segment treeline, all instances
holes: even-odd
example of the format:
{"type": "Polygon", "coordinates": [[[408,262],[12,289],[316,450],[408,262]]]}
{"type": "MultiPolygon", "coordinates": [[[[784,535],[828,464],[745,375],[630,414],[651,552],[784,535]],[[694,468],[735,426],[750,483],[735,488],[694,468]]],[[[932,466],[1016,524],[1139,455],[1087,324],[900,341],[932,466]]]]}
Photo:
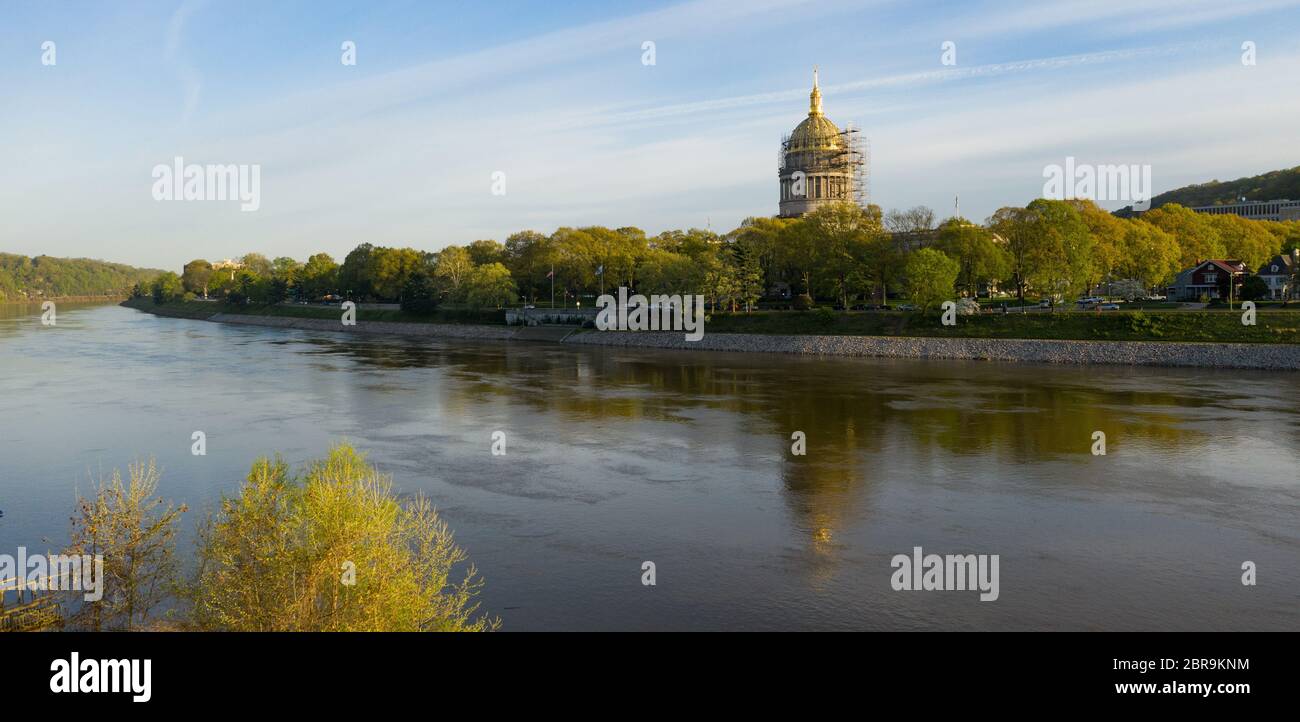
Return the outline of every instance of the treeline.
{"type": "Polygon", "coordinates": [[[128,294],[136,284],[149,284],[162,271],[82,258],[58,258],[47,256],[28,257],[14,254],[0,253],[0,301],[13,301],[76,296],[123,296],[128,294]]]}
{"type": "Polygon", "coordinates": [[[195,564],[186,572],[177,558],[175,543],[186,507],[173,505],[158,496],[159,472],[153,462],[131,464],[125,481],[119,471],[97,483],[90,496],[79,498],[66,555],[103,555],[102,596],[98,601],[84,601],[85,589],[70,590],[64,627],[92,631],[134,631],[164,628],[205,631],[484,631],[497,629],[499,620],[479,614],[477,598],[483,582],[448,528],[422,496],[403,502],[393,493],[390,478],[380,474],[352,446],[340,445],[296,474],[280,459],[258,458],[238,492],[200,519],[195,564]]]}
{"type": "Polygon", "coordinates": [[[827,300],[843,305],[905,293],[924,304],[954,296],[974,296],[994,286],[1014,293],[1061,296],[1082,293],[1101,284],[1128,281],[1144,289],[1160,288],[1182,270],[1205,258],[1238,258],[1255,268],[1279,252],[1300,245],[1300,224],[1254,221],[1230,215],[1203,215],[1172,204],[1131,219],[1119,219],[1089,201],[1038,199],[1026,206],[1001,208],[981,225],[956,217],[937,222],[934,212],[923,207],[885,213],[877,206],[828,205],[800,219],[751,218],[724,235],[700,229],[666,231],[651,237],[639,228],[562,227],[550,234],[521,230],[502,241],[480,240],[434,252],[361,244],[339,264],[326,253],[315,254],[304,262],[249,253],[236,267],[217,268],[201,258],[186,265],[181,275],[163,274],[150,290],[158,301],[192,294],[253,303],[339,298],[401,302],[406,308],[427,308],[446,301],[495,308],[519,302],[568,304],[623,286],[645,293],[704,294],[712,309],[743,309],[766,297],[787,298],[796,308],[827,300]]]}
{"type": "Polygon", "coordinates": [[[1237,203],[1242,198],[1252,201],[1266,201],[1278,199],[1300,199],[1300,167],[1289,168],[1224,182],[1216,180],[1187,186],[1156,195],[1152,200],[1152,209],[1169,204],[1178,204],[1191,207],[1237,203]]]}

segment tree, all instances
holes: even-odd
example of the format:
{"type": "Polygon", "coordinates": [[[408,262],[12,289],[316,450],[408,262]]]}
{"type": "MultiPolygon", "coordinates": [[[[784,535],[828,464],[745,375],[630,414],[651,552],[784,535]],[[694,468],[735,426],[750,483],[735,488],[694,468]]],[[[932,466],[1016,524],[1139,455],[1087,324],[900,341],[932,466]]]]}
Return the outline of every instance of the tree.
{"type": "Polygon", "coordinates": [[[178,567],[174,552],[178,519],[188,509],[184,505],[176,507],[155,496],[160,475],[154,461],[132,463],[128,468],[129,482],[124,484],[120,471],[115,470],[109,480],[101,479],[90,498],[78,496],[77,513],[72,520],[71,544],[65,553],[73,555],[101,555],[103,562],[103,595],[99,601],[83,603],[69,618],[73,626],[93,631],[130,631],[145,628],[154,609],[173,591],[178,567]]]}
{"type": "Polygon", "coordinates": [[[378,247],[372,250],[369,260],[368,275],[372,293],[380,298],[394,300],[399,299],[401,292],[411,277],[424,264],[420,252],[410,248],[394,248],[378,247]]]}
{"type": "Polygon", "coordinates": [[[959,284],[971,298],[977,295],[980,283],[990,283],[1007,278],[1010,261],[1006,250],[996,242],[991,231],[959,217],[955,217],[945,221],[939,228],[937,248],[960,264],[959,284]]]}
{"type": "Polygon", "coordinates": [[[1269,231],[1265,222],[1252,220],[1233,214],[1210,215],[1212,224],[1223,243],[1226,258],[1242,260],[1249,267],[1256,268],[1265,263],[1280,251],[1280,244],[1276,236],[1269,231]]]}
{"type": "Polygon", "coordinates": [[[164,304],[181,298],[184,293],[184,287],[180,277],[170,271],[162,273],[154,280],[151,291],[155,304],[164,304]]]}
{"type": "Polygon", "coordinates": [[[1023,301],[1032,262],[1031,250],[1032,242],[1026,209],[1017,207],[1002,207],[987,219],[986,225],[1005,242],[1005,247],[1008,254],[1010,276],[1015,285],[1018,299],[1023,301]]]}
{"type": "Polygon", "coordinates": [[[1250,275],[1244,279],[1241,287],[1240,296],[1241,300],[1256,301],[1269,297],[1270,292],[1269,286],[1266,281],[1262,278],[1256,275],[1250,275]]]}
{"type": "Polygon", "coordinates": [[[200,629],[240,631],[483,631],[499,628],[499,621],[478,614],[476,597],[483,584],[472,564],[457,583],[451,574],[467,561],[467,555],[455,542],[451,531],[422,496],[403,504],[393,495],[391,478],[381,474],[350,446],[333,447],[326,459],[311,462],[301,476],[293,477],[282,460],[258,459],[236,498],[223,498],[219,511],[205,522],[200,532],[198,572],[190,589],[193,625],[200,629]]]}
{"type": "Polygon", "coordinates": [[[759,295],[779,282],[780,261],[779,240],[782,229],[797,221],[791,219],[760,217],[753,217],[744,219],[740,227],[728,234],[733,244],[748,262],[755,263],[761,272],[759,295]]]}
{"type": "Polygon", "coordinates": [[[1126,222],[1125,234],[1121,244],[1122,250],[1116,270],[1120,277],[1140,281],[1147,290],[1168,283],[1179,270],[1182,252],[1174,236],[1143,220],[1131,220],[1126,222]]]}
{"type": "Polygon", "coordinates": [[[435,310],[438,304],[438,293],[435,281],[430,271],[423,268],[414,273],[408,281],[401,294],[401,309],[406,312],[419,313],[425,313],[435,310]]]}
{"type": "Polygon", "coordinates": [[[891,233],[914,233],[930,230],[935,227],[936,215],[933,210],[925,206],[916,206],[906,210],[892,210],[884,216],[883,224],[891,233]]]}
{"type": "Polygon", "coordinates": [[[205,299],[208,294],[208,285],[213,273],[213,267],[211,263],[203,259],[195,259],[183,266],[182,283],[184,290],[192,293],[201,294],[205,299]]]}
{"type": "Polygon", "coordinates": [[[849,302],[849,296],[861,286],[861,270],[865,265],[871,241],[884,233],[879,221],[857,204],[846,202],[823,205],[802,218],[807,227],[807,239],[805,246],[814,246],[812,269],[830,282],[829,288],[847,309],[849,302]]]}
{"type": "Polygon", "coordinates": [[[960,263],[949,258],[941,251],[930,248],[922,248],[914,251],[909,255],[905,268],[909,296],[914,304],[922,311],[928,311],[945,301],[952,299],[956,280],[960,271],[960,263]]]}
{"type": "Polygon", "coordinates": [[[1223,241],[1210,216],[1198,213],[1177,204],[1167,204],[1142,214],[1143,220],[1172,235],[1177,241],[1182,253],[1179,263],[1181,268],[1187,268],[1207,259],[1223,259],[1227,255],[1223,241]]]}
{"type": "Polygon", "coordinates": [[[268,278],[272,276],[273,268],[271,261],[261,254],[255,253],[247,253],[240,260],[245,270],[250,272],[259,277],[268,278]]]}
{"type": "Polygon", "coordinates": [[[518,300],[517,289],[509,270],[499,263],[494,263],[473,268],[470,272],[466,281],[466,300],[471,306],[500,308],[518,300]]]}
{"type": "Polygon", "coordinates": [[[703,269],[682,254],[651,247],[641,262],[637,272],[638,281],[637,290],[644,294],[698,294],[704,285],[703,269]]]}
{"type": "Polygon", "coordinates": [[[349,252],[338,271],[339,290],[351,297],[361,299],[372,295],[371,264],[371,256],[375,247],[369,243],[362,243],[349,252]]]}
{"type": "Polygon", "coordinates": [[[1053,200],[1039,198],[1030,203],[1023,218],[1029,241],[1028,255],[1031,260],[1026,280],[1043,294],[1056,295],[1067,295],[1085,290],[1093,270],[1092,255],[1093,240],[1078,211],[1069,201],[1053,200]]]}
{"type": "Polygon", "coordinates": [[[1099,207],[1092,200],[1077,199],[1068,201],[1079,213],[1092,239],[1091,266],[1086,285],[1092,287],[1109,279],[1120,262],[1123,251],[1123,240],[1128,229],[1128,223],[1099,207]]]}
{"type": "Polygon", "coordinates": [[[535,231],[520,231],[509,236],[505,243],[503,253],[503,262],[511,272],[522,292],[530,299],[536,299],[539,289],[544,293],[549,291],[549,280],[547,276],[554,268],[553,246],[548,237],[535,231]]]}
{"type": "Polygon", "coordinates": [[[502,245],[494,240],[475,240],[466,247],[472,262],[476,266],[504,261],[504,249],[502,245]]]}
{"type": "Polygon", "coordinates": [[[456,300],[461,300],[464,294],[464,284],[474,266],[469,253],[465,248],[457,246],[448,246],[439,252],[437,261],[434,270],[434,276],[442,285],[450,297],[456,300]]]}
{"type": "Polygon", "coordinates": [[[330,255],[325,253],[318,253],[309,257],[300,273],[300,295],[309,298],[318,298],[338,290],[338,266],[330,255]]]}
{"type": "Polygon", "coordinates": [[[274,279],[283,280],[287,287],[293,287],[297,285],[303,266],[291,257],[277,257],[271,263],[271,277],[274,279]]]}
{"type": "Polygon", "coordinates": [[[283,278],[273,278],[266,282],[266,293],[264,301],[271,304],[279,304],[288,299],[290,292],[289,282],[283,278]]]}

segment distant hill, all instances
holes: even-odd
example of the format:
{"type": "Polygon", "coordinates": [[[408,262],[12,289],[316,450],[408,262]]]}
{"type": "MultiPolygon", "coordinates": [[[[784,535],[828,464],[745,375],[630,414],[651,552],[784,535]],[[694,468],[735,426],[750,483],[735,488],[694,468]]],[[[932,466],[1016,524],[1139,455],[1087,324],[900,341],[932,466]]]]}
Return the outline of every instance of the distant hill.
{"type": "Polygon", "coordinates": [[[0,253],[0,301],[18,301],[31,299],[76,296],[125,296],[137,282],[149,282],[163,271],[155,269],[143,269],[121,264],[82,258],[69,259],[46,256],[28,257],[14,254],[0,253]]]}
{"type": "Polygon", "coordinates": [[[1226,182],[1216,180],[1201,184],[1194,184],[1156,195],[1152,200],[1152,209],[1171,202],[1188,207],[1226,204],[1236,202],[1240,199],[1264,201],[1280,199],[1300,200],[1300,166],[1291,169],[1279,170],[1226,182]]]}

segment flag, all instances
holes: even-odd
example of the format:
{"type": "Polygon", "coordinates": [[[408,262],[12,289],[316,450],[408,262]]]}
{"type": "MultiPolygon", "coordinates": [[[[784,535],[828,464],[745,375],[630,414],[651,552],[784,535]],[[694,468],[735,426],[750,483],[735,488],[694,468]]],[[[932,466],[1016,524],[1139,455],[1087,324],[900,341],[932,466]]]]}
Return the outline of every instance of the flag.
{"type": "Polygon", "coordinates": [[[603,275],[603,264],[599,266],[598,265],[597,274],[599,275],[603,275]]]}
{"type": "Polygon", "coordinates": [[[554,271],[552,270],[545,276],[548,278],[553,278],[554,274],[554,271]]]}

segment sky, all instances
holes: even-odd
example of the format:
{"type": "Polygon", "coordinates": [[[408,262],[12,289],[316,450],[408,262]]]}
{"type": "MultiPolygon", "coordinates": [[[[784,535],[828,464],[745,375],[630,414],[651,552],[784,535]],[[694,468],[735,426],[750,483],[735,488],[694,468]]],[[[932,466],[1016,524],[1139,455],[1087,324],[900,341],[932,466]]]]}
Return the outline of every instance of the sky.
{"type": "Polygon", "coordinates": [[[225,259],[251,252],[302,259],[321,250],[340,259],[359,242],[432,250],[529,229],[549,233],[559,226],[638,226],[649,233],[695,226],[725,233],[747,217],[776,214],[778,143],[807,113],[813,66],[819,67],[825,114],[836,123],[858,125],[870,144],[870,200],[888,210],[919,205],[981,221],[1001,206],[1022,205],[1043,194],[1044,169],[1072,157],[1080,164],[1149,164],[1155,192],[1300,165],[1300,0],[810,1],[803,0],[342,2],[181,1],[32,3],[0,0],[0,252],[95,258],[176,270],[190,258],[225,259]],[[238,201],[156,201],[154,169],[179,157],[186,163],[257,166],[261,185],[258,210],[242,212],[238,201]],[[346,41],[355,43],[355,65],[342,63],[346,41]],[[945,42],[955,49],[955,64],[944,64],[945,42]],[[1254,63],[1242,62],[1247,42],[1254,46],[1254,63]],[[646,41],[654,43],[654,64],[646,64],[646,41]]]}

